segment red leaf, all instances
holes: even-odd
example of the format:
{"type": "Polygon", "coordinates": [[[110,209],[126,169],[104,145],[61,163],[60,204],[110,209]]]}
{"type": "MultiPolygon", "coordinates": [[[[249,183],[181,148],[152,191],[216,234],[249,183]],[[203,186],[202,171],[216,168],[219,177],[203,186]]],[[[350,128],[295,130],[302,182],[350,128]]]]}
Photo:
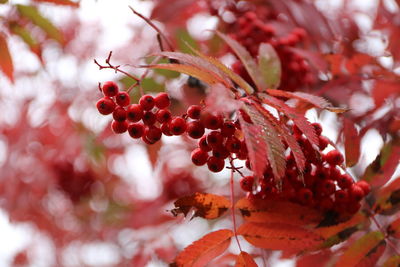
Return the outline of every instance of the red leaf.
{"type": "Polygon", "coordinates": [[[384,239],[384,234],[378,231],[370,232],[365,235],[361,238],[354,242],[343,254],[339,259],[335,266],[339,267],[342,266],[357,266],[357,264],[361,263],[363,259],[369,255],[384,239]]]}
{"type": "Polygon", "coordinates": [[[380,80],[376,80],[372,94],[375,104],[376,107],[380,107],[389,96],[394,95],[399,95],[400,93],[400,83],[396,82],[392,82],[380,80]]]}
{"type": "Polygon", "coordinates": [[[242,251],[237,257],[237,258],[236,262],[235,267],[257,267],[257,265],[251,256],[246,252],[242,251]]]}
{"type": "Polygon", "coordinates": [[[379,190],[376,195],[376,203],[374,207],[374,211],[377,213],[385,215],[391,215],[395,213],[399,210],[400,206],[400,177],[393,178],[393,182],[379,190]]]}
{"type": "Polygon", "coordinates": [[[386,243],[385,241],[381,241],[377,246],[370,250],[367,254],[355,267],[365,267],[376,266],[377,261],[378,261],[385,251],[386,249],[386,243]]]}
{"type": "Polygon", "coordinates": [[[383,266],[384,267],[398,267],[400,264],[400,257],[399,255],[395,255],[393,256],[386,260],[386,261],[383,266]]]}
{"type": "Polygon", "coordinates": [[[255,223],[249,222],[241,225],[237,231],[241,235],[250,243],[255,246],[261,248],[275,250],[291,251],[293,252],[302,251],[313,248],[321,244],[324,240],[322,237],[310,231],[294,225],[269,223],[255,223]]]}
{"type": "Polygon", "coordinates": [[[268,88],[267,93],[273,96],[280,97],[290,98],[294,98],[307,103],[311,104],[312,106],[328,110],[337,113],[342,113],[347,111],[347,109],[345,108],[340,108],[334,107],[325,99],[321,97],[314,95],[302,92],[291,92],[274,89],[269,89],[268,88]]]}
{"type": "Polygon", "coordinates": [[[319,143],[319,140],[314,128],[304,116],[296,111],[295,109],[289,106],[284,102],[274,97],[264,94],[262,96],[263,102],[275,108],[291,119],[294,123],[303,133],[306,137],[314,146],[318,147],[319,143]]]}
{"type": "Polygon", "coordinates": [[[376,158],[367,168],[365,172],[362,177],[363,180],[365,180],[373,186],[375,187],[379,187],[383,185],[388,181],[389,181],[391,177],[396,169],[399,163],[400,157],[400,139],[398,138],[392,140],[384,145],[379,154],[376,158]]]}
{"type": "MultiPolygon", "coordinates": [[[[358,228],[358,224],[359,225],[365,222],[366,217],[360,213],[358,213],[355,215],[349,220],[345,222],[340,223],[336,225],[324,227],[321,227],[314,229],[314,232],[318,234],[326,239],[331,239],[337,235],[343,236],[344,235],[339,233],[347,232],[351,232],[352,234],[351,228],[358,228]]],[[[345,238],[347,239],[350,235],[346,235],[345,238]]],[[[341,237],[339,241],[343,241],[341,237]]],[[[331,242],[328,246],[332,246],[331,242]]]]}
{"type": "Polygon", "coordinates": [[[62,5],[74,7],[79,7],[79,2],[75,2],[67,0],[34,0],[34,2],[45,2],[52,3],[58,5],[62,5]]]}
{"type": "Polygon", "coordinates": [[[217,31],[218,36],[223,39],[234,52],[240,60],[244,66],[250,76],[256,85],[259,90],[260,91],[264,91],[267,87],[264,81],[263,76],[257,64],[254,59],[250,54],[240,43],[226,35],[222,33],[217,31]]]}
{"type": "Polygon", "coordinates": [[[267,161],[268,161],[272,169],[276,181],[279,181],[284,174],[285,173],[286,163],[284,154],[285,150],[276,129],[266,118],[263,114],[261,114],[255,106],[260,106],[254,102],[253,105],[246,105],[245,109],[252,120],[253,124],[246,122],[240,115],[240,120],[248,151],[254,174],[258,177],[262,177],[265,170],[267,161]]]}
{"type": "Polygon", "coordinates": [[[242,198],[236,203],[235,208],[239,209],[245,220],[249,222],[264,223],[281,223],[300,226],[306,225],[315,227],[322,221],[323,217],[321,213],[316,210],[288,201],[274,200],[254,200],[250,201],[246,198],[242,198]]]}
{"type": "Polygon", "coordinates": [[[180,198],[174,202],[175,207],[177,207],[170,211],[176,216],[181,213],[186,216],[193,207],[196,210],[194,216],[195,217],[200,217],[208,219],[214,219],[220,217],[231,205],[230,201],[224,197],[217,195],[210,194],[204,193],[196,193],[193,195],[180,198]]]}
{"type": "Polygon", "coordinates": [[[360,137],[356,128],[355,127],[354,123],[349,119],[345,118],[343,118],[343,126],[344,144],[345,148],[346,164],[349,168],[350,167],[354,166],[358,162],[360,155],[360,137]]]}
{"type": "Polygon", "coordinates": [[[3,72],[11,81],[12,82],[14,82],[13,72],[14,72],[13,64],[11,55],[10,54],[7,43],[6,36],[1,33],[0,34],[0,67],[3,72]]]}
{"type": "Polygon", "coordinates": [[[400,218],[398,218],[391,222],[387,229],[387,233],[392,236],[396,238],[400,239],[400,218]]]}
{"type": "Polygon", "coordinates": [[[230,238],[235,234],[230,230],[225,229],[212,232],[204,236],[187,247],[176,257],[175,261],[170,265],[173,267],[202,267],[215,258],[223,253],[228,247],[230,243],[230,238]]]}
{"type": "Polygon", "coordinates": [[[319,267],[327,267],[333,256],[331,250],[327,249],[323,250],[321,250],[316,253],[312,254],[308,254],[301,257],[297,259],[296,263],[296,267],[307,267],[314,266],[317,262],[319,267]]]}

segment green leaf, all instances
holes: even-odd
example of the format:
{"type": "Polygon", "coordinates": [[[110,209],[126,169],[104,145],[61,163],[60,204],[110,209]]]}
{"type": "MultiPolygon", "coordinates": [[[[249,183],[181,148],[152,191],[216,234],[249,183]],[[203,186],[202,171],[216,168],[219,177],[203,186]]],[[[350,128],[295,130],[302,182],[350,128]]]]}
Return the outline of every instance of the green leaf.
{"type": "MultiPolygon", "coordinates": [[[[154,72],[167,78],[172,79],[176,78],[180,76],[180,73],[176,71],[167,70],[163,69],[155,69],[154,72]]],[[[152,61],[156,58],[154,56],[150,56],[146,58],[146,63],[149,64],[154,64],[155,62],[152,61]]],[[[170,63],[168,59],[164,58],[162,58],[155,63],[159,64],[166,64],[170,63]]]]}
{"type": "Polygon", "coordinates": [[[184,53],[189,54],[193,53],[191,48],[189,47],[193,47],[197,49],[198,49],[198,45],[196,41],[190,34],[186,29],[178,29],[176,32],[176,38],[178,42],[178,50],[184,53]]]}
{"type": "Polygon", "coordinates": [[[40,50],[40,44],[36,41],[28,30],[21,26],[15,23],[11,23],[9,27],[10,27],[10,31],[16,35],[18,35],[29,47],[31,51],[39,56],[40,56],[41,51],[40,50]]]}
{"type": "Polygon", "coordinates": [[[13,77],[14,69],[11,55],[8,48],[8,46],[6,36],[1,33],[0,34],[0,68],[3,72],[11,81],[12,82],[14,82],[14,75],[13,77]]]}
{"type": "Polygon", "coordinates": [[[259,91],[263,91],[267,88],[260,70],[256,62],[252,56],[250,54],[240,43],[226,35],[222,33],[217,31],[217,33],[228,45],[234,52],[243,64],[245,68],[256,85],[259,91]]]}
{"type": "Polygon", "coordinates": [[[18,4],[16,6],[19,14],[24,17],[28,19],[34,24],[40,28],[46,33],[48,37],[55,40],[59,43],[62,44],[64,43],[64,39],[62,34],[58,29],[58,28],[54,26],[52,22],[43,16],[36,7],[18,4]]]}
{"type": "Polygon", "coordinates": [[[278,88],[280,83],[281,77],[281,63],[278,55],[275,50],[270,44],[266,43],[262,43],[259,47],[258,61],[258,65],[263,78],[265,83],[268,88],[278,88]]]}

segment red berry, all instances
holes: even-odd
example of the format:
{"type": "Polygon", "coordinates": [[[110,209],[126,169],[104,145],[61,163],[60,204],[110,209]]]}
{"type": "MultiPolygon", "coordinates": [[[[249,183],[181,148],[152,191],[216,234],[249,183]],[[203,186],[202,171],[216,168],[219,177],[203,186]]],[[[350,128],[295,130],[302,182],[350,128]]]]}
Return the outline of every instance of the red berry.
{"type": "Polygon", "coordinates": [[[334,205],[334,204],[333,200],[329,197],[325,197],[323,198],[319,201],[319,205],[320,209],[325,210],[323,211],[328,211],[333,209],[334,205]]]}
{"type": "Polygon", "coordinates": [[[364,192],[362,188],[355,184],[352,184],[348,190],[350,198],[351,199],[355,201],[361,201],[364,196],[364,192]]]}
{"type": "Polygon", "coordinates": [[[142,120],[145,125],[150,125],[148,126],[154,125],[154,124],[156,121],[156,116],[153,112],[149,111],[145,111],[147,112],[144,112],[142,120]]]}
{"type": "Polygon", "coordinates": [[[206,152],[212,151],[210,150],[213,149],[209,146],[206,139],[207,139],[207,136],[203,136],[199,141],[199,143],[198,144],[200,149],[206,152]]]}
{"type": "Polygon", "coordinates": [[[321,182],[320,185],[319,189],[320,189],[322,194],[328,196],[334,193],[336,189],[336,186],[333,180],[325,180],[321,182]]]}
{"type": "Polygon", "coordinates": [[[116,95],[117,95],[118,91],[118,86],[115,82],[111,81],[108,81],[104,83],[102,87],[103,94],[106,96],[112,97],[116,95]]]}
{"type": "Polygon", "coordinates": [[[115,98],[116,99],[116,103],[120,106],[125,107],[123,106],[128,106],[130,103],[130,98],[128,93],[124,91],[122,92],[118,92],[115,98]]]}
{"type": "Polygon", "coordinates": [[[153,97],[150,95],[144,95],[139,99],[139,103],[143,110],[150,110],[155,106],[155,102],[153,97]]]}
{"type": "Polygon", "coordinates": [[[194,164],[198,166],[201,166],[207,163],[208,157],[208,153],[204,151],[199,148],[194,149],[191,154],[191,159],[194,164]]]}
{"type": "Polygon", "coordinates": [[[364,191],[364,194],[365,196],[369,194],[371,190],[371,186],[365,181],[359,181],[355,184],[359,187],[364,191]]]}
{"type": "Polygon", "coordinates": [[[149,145],[152,145],[156,143],[156,141],[154,141],[147,139],[147,138],[144,134],[141,138],[143,142],[144,142],[149,145]]]}
{"type": "Polygon", "coordinates": [[[322,151],[327,147],[329,143],[329,139],[324,136],[319,136],[319,149],[322,151]]]}
{"type": "Polygon", "coordinates": [[[161,130],[164,135],[168,136],[172,136],[172,134],[170,130],[170,126],[169,122],[164,122],[161,126],[161,130]]]}
{"type": "Polygon", "coordinates": [[[170,132],[174,135],[179,135],[183,134],[186,130],[187,126],[186,122],[183,118],[179,117],[175,117],[169,122],[170,126],[170,132]]]}
{"type": "Polygon", "coordinates": [[[343,163],[344,159],[342,154],[337,150],[331,150],[333,151],[329,151],[324,157],[325,161],[329,163],[329,164],[334,166],[335,165],[339,165],[343,163]]]}
{"type": "Polygon", "coordinates": [[[240,179],[240,185],[243,191],[251,192],[253,189],[254,180],[254,176],[245,176],[240,179]]]}
{"type": "Polygon", "coordinates": [[[336,166],[331,166],[329,169],[329,178],[332,180],[338,180],[341,175],[340,170],[335,167],[336,166]]]}
{"type": "Polygon", "coordinates": [[[312,123],[311,125],[313,126],[315,131],[318,136],[320,136],[322,132],[322,126],[318,123],[312,123]]]}
{"type": "Polygon", "coordinates": [[[241,141],[235,137],[233,136],[227,139],[225,146],[228,151],[232,153],[236,153],[240,152],[241,148],[241,141]]]}
{"type": "Polygon", "coordinates": [[[213,131],[208,134],[207,135],[207,144],[212,148],[216,148],[220,146],[222,146],[223,138],[220,132],[218,131],[213,131]]]}
{"type": "Polygon", "coordinates": [[[116,106],[114,102],[111,98],[105,97],[103,98],[101,98],[96,104],[96,106],[100,114],[101,113],[103,115],[107,115],[112,113],[114,110],[116,106]]]}
{"type": "Polygon", "coordinates": [[[170,120],[172,116],[170,111],[166,109],[161,109],[156,112],[156,117],[158,122],[162,123],[166,122],[170,120]]]}
{"type": "Polygon", "coordinates": [[[349,196],[348,197],[348,192],[344,190],[339,190],[335,192],[335,201],[339,203],[344,203],[348,202],[349,196]]]}
{"type": "Polygon", "coordinates": [[[119,134],[121,134],[127,131],[128,125],[129,124],[125,121],[115,121],[115,120],[111,123],[111,127],[114,133],[119,134]]]}
{"type": "Polygon", "coordinates": [[[233,135],[235,133],[236,129],[235,124],[233,122],[229,121],[228,122],[224,122],[221,128],[221,134],[225,137],[229,137],[233,135]]]}
{"type": "Polygon", "coordinates": [[[137,104],[132,104],[127,107],[127,119],[132,122],[137,122],[141,120],[143,116],[143,110],[141,106],[137,104]]]}
{"type": "Polygon", "coordinates": [[[213,149],[212,153],[214,157],[218,158],[223,159],[227,158],[230,154],[228,150],[223,146],[221,146],[219,147],[213,148],[213,149]]]}
{"type": "Polygon", "coordinates": [[[201,121],[203,124],[205,128],[214,130],[218,129],[222,126],[223,122],[223,120],[222,116],[218,115],[214,115],[210,113],[203,113],[201,117],[201,121]]]}
{"type": "Polygon", "coordinates": [[[212,156],[208,158],[207,163],[209,170],[213,172],[219,172],[223,169],[225,164],[224,160],[217,158],[213,156],[212,156]]]}
{"type": "Polygon", "coordinates": [[[160,140],[162,136],[162,132],[159,127],[153,126],[149,126],[151,127],[146,128],[144,135],[146,138],[148,140],[152,142],[156,142],[160,140]]]}
{"type": "Polygon", "coordinates": [[[198,139],[202,137],[204,135],[205,131],[204,127],[203,126],[200,122],[196,121],[192,121],[187,124],[187,128],[186,130],[189,136],[194,139],[198,139]]]}
{"type": "Polygon", "coordinates": [[[155,105],[157,108],[162,109],[167,108],[170,104],[170,99],[167,93],[159,93],[154,99],[155,105]]]}
{"type": "Polygon", "coordinates": [[[350,187],[354,182],[350,175],[346,174],[342,174],[344,175],[340,175],[337,179],[338,186],[342,189],[345,189],[350,187]]]}
{"type": "Polygon", "coordinates": [[[122,107],[117,107],[113,112],[113,117],[115,121],[117,121],[121,122],[126,120],[127,114],[124,108],[122,107]]]}
{"type": "Polygon", "coordinates": [[[308,204],[312,202],[313,198],[313,194],[311,190],[307,188],[301,188],[297,193],[297,197],[300,202],[304,204],[308,204]]]}
{"type": "Polygon", "coordinates": [[[144,125],[141,123],[130,123],[128,127],[128,131],[129,135],[133,138],[141,138],[143,136],[145,129],[144,125]]]}
{"type": "Polygon", "coordinates": [[[194,105],[190,106],[187,110],[187,114],[190,118],[195,119],[199,119],[201,114],[201,110],[202,110],[201,106],[197,105],[194,105]]]}

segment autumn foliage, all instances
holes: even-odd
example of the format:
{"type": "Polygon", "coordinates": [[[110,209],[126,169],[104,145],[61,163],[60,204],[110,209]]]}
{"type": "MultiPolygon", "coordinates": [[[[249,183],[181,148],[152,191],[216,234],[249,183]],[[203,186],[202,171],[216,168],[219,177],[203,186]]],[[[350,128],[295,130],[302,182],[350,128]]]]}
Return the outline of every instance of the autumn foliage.
{"type": "MultiPolygon", "coordinates": [[[[200,266],[271,266],[279,259],[290,259],[295,266],[398,266],[400,262],[400,180],[398,176],[400,156],[400,60],[399,1],[377,0],[374,7],[366,9],[349,0],[325,10],[322,1],[291,0],[245,1],[219,0],[215,1],[155,0],[149,17],[145,16],[133,6],[126,7],[132,18],[144,24],[133,29],[130,40],[113,51],[94,50],[99,44],[95,37],[85,43],[80,39],[89,26],[75,14],[81,8],[79,1],[37,0],[22,5],[0,1],[7,14],[2,18],[4,27],[0,32],[1,83],[14,89],[23,81],[36,80],[51,87],[20,100],[10,118],[0,120],[0,144],[5,147],[4,160],[0,158],[0,207],[14,224],[29,222],[35,232],[45,235],[54,248],[53,266],[85,265],[146,266],[153,263],[179,267],[200,266]],[[86,63],[107,78],[93,82],[86,88],[53,73],[53,62],[65,58],[74,59],[77,79],[86,63]],[[115,256],[111,262],[92,263],[83,256],[73,263],[65,257],[72,248],[96,243],[109,245],[115,256]],[[17,43],[39,63],[36,72],[21,71],[13,45],[17,43]],[[70,10],[71,17],[55,24],[42,7],[70,10]],[[190,24],[200,17],[216,21],[215,27],[199,34],[190,24]],[[367,160],[369,148],[377,146],[375,139],[382,143],[373,160],[367,160]],[[202,226],[197,239],[184,236],[192,231],[197,232],[193,225],[202,226]],[[39,98],[50,94],[51,101],[43,102],[44,112],[38,108],[39,98]],[[142,177],[146,166],[150,168],[152,179],[142,177]],[[154,193],[146,198],[146,190],[154,193]]],[[[28,246],[14,256],[12,265],[19,266],[35,262],[28,246]]]]}

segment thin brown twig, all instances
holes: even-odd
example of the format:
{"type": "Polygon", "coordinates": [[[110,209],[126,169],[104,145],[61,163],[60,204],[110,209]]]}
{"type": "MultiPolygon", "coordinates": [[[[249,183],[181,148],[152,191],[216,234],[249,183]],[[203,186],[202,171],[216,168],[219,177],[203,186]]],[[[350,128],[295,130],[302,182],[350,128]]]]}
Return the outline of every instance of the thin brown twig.
{"type": "Polygon", "coordinates": [[[235,210],[234,189],[234,172],[235,166],[233,165],[233,161],[234,160],[230,159],[231,169],[230,183],[231,197],[231,211],[232,217],[233,227],[235,238],[239,248],[240,252],[242,252],[242,249],[237,235],[236,224],[235,210]]]}
{"type": "Polygon", "coordinates": [[[143,15],[136,11],[130,6],[129,7],[134,14],[138,16],[142,19],[148,24],[162,37],[168,46],[170,51],[174,51],[173,47],[171,43],[167,37],[166,39],[166,37],[161,31],[151,20],[147,18],[143,15]]]}
{"type": "Polygon", "coordinates": [[[371,215],[370,217],[375,224],[379,230],[381,232],[385,234],[385,239],[388,245],[393,249],[396,254],[400,256],[400,253],[397,248],[395,244],[390,240],[388,235],[387,233],[380,223],[376,220],[375,215],[374,213],[370,213],[371,215]]]}

